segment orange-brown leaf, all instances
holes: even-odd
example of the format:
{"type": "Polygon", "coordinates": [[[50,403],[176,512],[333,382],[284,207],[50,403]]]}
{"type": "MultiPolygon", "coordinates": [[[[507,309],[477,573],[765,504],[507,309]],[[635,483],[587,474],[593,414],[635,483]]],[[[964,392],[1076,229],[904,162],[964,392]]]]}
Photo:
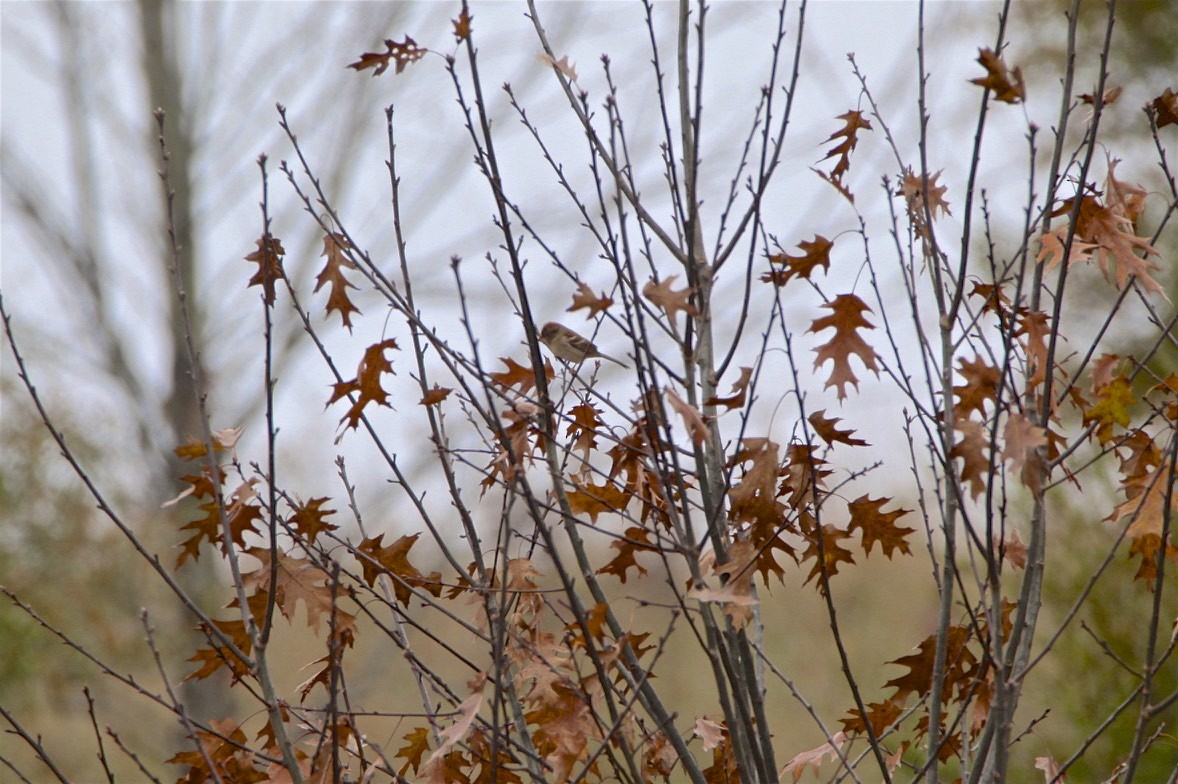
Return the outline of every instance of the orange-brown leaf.
{"type": "Polygon", "coordinates": [[[256,241],[257,249],[246,256],[245,260],[258,264],[258,268],[248,282],[247,287],[258,285],[263,287],[264,298],[267,305],[273,305],[275,298],[275,283],[285,277],[281,259],[285,254],[281,240],[267,233],[261,238],[256,241]]]}
{"type": "Polygon", "coordinates": [[[825,416],[826,408],[813,413],[808,417],[808,421],[818,434],[829,446],[833,446],[837,441],[852,446],[868,446],[867,442],[861,439],[852,437],[854,430],[837,430],[837,424],[843,420],[839,418],[829,418],[825,416]]]}
{"type": "Polygon", "coordinates": [[[730,397],[722,397],[714,396],[705,401],[705,406],[723,406],[729,410],[744,407],[748,385],[751,378],[752,367],[740,367],[740,378],[732,385],[730,397]]]}
{"type": "Polygon", "coordinates": [[[820,235],[815,235],[813,240],[800,242],[798,246],[803,254],[797,256],[781,253],[770,255],[768,260],[774,264],[781,264],[784,268],[780,270],[773,269],[762,277],[763,281],[783,286],[794,276],[809,280],[814,270],[820,267],[825,271],[829,271],[830,261],[830,252],[833,246],[833,242],[820,235]]]}
{"type": "Polygon", "coordinates": [[[358,366],[356,378],[349,381],[334,383],[333,392],[327,404],[328,406],[349,394],[356,394],[356,398],[349,409],[340,420],[341,424],[346,420],[349,428],[356,429],[367,405],[374,402],[380,406],[390,407],[387,398],[387,391],[381,386],[381,376],[386,373],[393,374],[391,362],[383,355],[386,350],[398,348],[395,339],[388,339],[367,348],[358,366]]]}
{"type": "Polygon", "coordinates": [[[363,53],[357,61],[347,66],[359,71],[374,67],[373,77],[380,75],[388,69],[390,62],[395,63],[395,73],[400,74],[408,64],[416,63],[424,57],[428,50],[418,45],[413,38],[406,36],[403,42],[397,42],[391,39],[385,39],[386,52],[376,53],[363,53]]]}
{"type": "Polygon", "coordinates": [[[973,83],[993,91],[996,100],[1003,102],[1014,104],[1023,102],[1026,97],[1026,90],[1020,67],[1009,69],[1001,57],[989,48],[982,48],[977,61],[987,70],[987,76],[970,80],[973,83]]]}
{"type": "Polygon", "coordinates": [[[996,367],[991,366],[980,355],[971,361],[963,358],[959,362],[959,371],[965,382],[952,388],[958,399],[954,409],[958,418],[965,419],[971,412],[976,411],[984,418],[986,402],[996,400],[998,385],[1001,379],[1001,371],[996,367]]]}
{"type": "Polygon", "coordinates": [[[905,538],[916,530],[895,525],[895,520],[910,512],[904,508],[882,513],[882,506],[891,502],[891,498],[870,499],[866,494],[848,504],[851,518],[847,531],[862,530],[862,546],[865,553],[869,556],[874,544],[878,542],[884,555],[891,560],[894,551],[898,549],[902,554],[912,554],[905,538]]]}
{"type": "Polygon", "coordinates": [[[981,423],[967,419],[957,419],[954,424],[955,429],[962,433],[962,438],[950,450],[950,458],[961,458],[963,462],[961,477],[969,486],[971,497],[975,498],[985,490],[989,467],[986,455],[988,444],[985,428],[981,423]]]}
{"type": "Polygon", "coordinates": [[[293,505],[293,513],[291,517],[291,524],[298,535],[304,538],[309,545],[313,545],[318,535],[323,532],[335,531],[339,527],[324,520],[327,515],[335,514],[336,510],[332,509],[323,509],[322,505],[331,499],[324,497],[311,499],[305,503],[300,503],[293,505]]]}
{"type": "Polygon", "coordinates": [[[591,318],[609,308],[613,303],[613,299],[601,294],[595,294],[587,284],[580,282],[578,286],[578,292],[574,294],[572,304],[565,312],[574,312],[583,308],[588,310],[587,318],[591,318]]]}
{"type": "Polygon", "coordinates": [[[429,729],[425,726],[412,730],[401,738],[406,743],[394,754],[394,758],[402,758],[406,760],[405,764],[398,770],[398,775],[402,777],[411,766],[415,774],[418,772],[424,755],[429,748],[429,729]]]}
{"type": "Polygon", "coordinates": [[[824,387],[838,386],[838,400],[845,400],[847,383],[858,389],[858,379],[851,368],[849,360],[852,355],[858,356],[863,365],[878,376],[877,354],[857,332],[861,329],[874,329],[874,327],[862,314],[872,312],[860,298],[852,294],[845,294],[822,306],[832,311],[831,315],[815,319],[807,332],[816,333],[829,328],[836,330],[834,336],[826,343],[816,348],[815,369],[819,369],[827,360],[833,360],[833,369],[824,387]]]}
{"type": "Polygon", "coordinates": [[[600,485],[590,484],[581,484],[574,481],[574,485],[577,489],[567,494],[571,509],[576,514],[588,514],[596,525],[598,515],[604,513],[619,512],[624,511],[630,499],[628,495],[611,482],[606,482],[600,485]]]}
{"type": "Polygon", "coordinates": [[[672,409],[680,415],[694,444],[699,445],[707,439],[708,431],[705,419],[698,409],[684,401],[674,390],[667,388],[666,393],[666,398],[672,409]]]}
{"type": "Polygon", "coordinates": [[[436,384],[421,398],[419,405],[429,406],[438,404],[443,401],[452,393],[453,389],[449,388],[443,388],[436,384]]]}
{"type": "Polygon", "coordinates": [[[360,312],[358,308],[352,303],[348,295],[347,288],[358,288],[348,280],[342,271],[346,268],[355,268],[354,263],[348,258],[347,251],[354,248],[343,234],[329,233],[324,238],[324,249],[322,254],[327,260],[323,268],[316,277],[316,285],[313,292],[318,292],[325,284],[330,287],[326,310],[329,315],[334,310],[339,312],[343,323],[350,331],[352,327],[351,314],[360,312]]]}
{"type": "Polygon", "coordinates": [[[469,8],[464,5],[458,17],[452,20],[453,24],[455,39],[460,43],[469,39],[472,30],[471,25],[473,17],[469,12],[469,8]]]}
{"type": "Polygon", "coordinates": [[[851,110],[838,117],[844,123],[843,127],[831,134],[825,141],[829,142],[841,139],[839,143],[829,149],[823,159],[837,158],[836,164],[828,176],[830,181],[840,183],[844,174],[849,170],[851,154],[857,144],[859,131],[871,131],[872,127],[869,120],[859,111],[851,110]]]}
{"type": "Polygon", "coordinates": [[[1157,96],[1152,103],[1152,107],[1156,115],[1156,123],[1158,128],[1173,124],[1178,124],[1178,95],[1170,88],[1166,88],[1161,95],[1157,96]]]}
{"type": "Polygon", "coordinates": [[[411,588],[419,587],[436,596],[440,595],[442,588],[440,572],[433,572],[427,577],[409,562],[408,553],[421,535],[415,534],[402,536],[386,547],[382,544],[384,533],[376,537],[363,540],[356,549],[364,556],[359,558],[363,571],[363,578],[369,586],[373,585],[380,574],[387,573],[392,576],[393,589],[397,599],[401,604],[407,606],[412,594],[411,588]]]}

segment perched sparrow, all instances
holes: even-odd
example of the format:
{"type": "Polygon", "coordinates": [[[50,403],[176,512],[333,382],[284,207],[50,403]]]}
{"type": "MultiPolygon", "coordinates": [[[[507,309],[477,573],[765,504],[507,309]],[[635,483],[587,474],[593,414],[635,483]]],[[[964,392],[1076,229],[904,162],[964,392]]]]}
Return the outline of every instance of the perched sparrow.
{"type": "Polygon", "coordinates": [[[623,367],[627,367],[624,363],[610,356],[600,352],[594,344],[583,336],[556,322],[548,322],[541,330],[539,337],[549,348],[556,357],[570,363],[579,364],[590,358],[599,358],[611,361],[623,367]]]}

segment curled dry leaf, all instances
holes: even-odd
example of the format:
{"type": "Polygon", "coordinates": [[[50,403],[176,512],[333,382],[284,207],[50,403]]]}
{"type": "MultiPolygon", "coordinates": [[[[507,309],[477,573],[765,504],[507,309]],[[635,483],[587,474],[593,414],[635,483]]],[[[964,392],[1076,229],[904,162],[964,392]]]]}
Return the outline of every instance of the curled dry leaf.
{"type": "Polygon", "coordinates": [[[693,442],[697,445],[701,444],[707,439],[708,431],[705,419],[697,409],[686,402],[673,389],[667,389],[666,394],[667,399],[673,410],[681,416],[693,442]]]}
{"type": "Polygon", "coordinates": [[[558,60],[546,53],[542,52],[536,55],[538,60],[556,69],[568,79],[571,81],[577,81],[577,74],[574,66],[569,63],[567,54],[563,56],[558,60]]]}

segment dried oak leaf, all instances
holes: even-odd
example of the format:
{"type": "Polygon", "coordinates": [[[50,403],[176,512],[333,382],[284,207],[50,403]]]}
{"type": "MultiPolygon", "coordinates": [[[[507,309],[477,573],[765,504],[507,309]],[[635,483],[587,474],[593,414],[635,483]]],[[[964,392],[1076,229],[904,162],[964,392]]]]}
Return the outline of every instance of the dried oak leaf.
{"type": "Polygon", "coordinates": [[[579,282],[578,291],[573,297],[572,304],[565,312],[574,312],[583,308],[588,309],[587,318],[592,318],[609,308],[614,302],[612,298],[606,297],[603,293],[599,295],[595,294],[589,286],[583,282],[579,282]]]}
{"type": "Polygon", "coordinates": [[[429,50],[418,45],[413,38],[406,36],[403,42],[397,42],[392,39],[385,39],[386,52],[376,53],[362,53],[358,61],[347,65],[359,72],[369,68],[374,68],[373,76],[379,76],[387,70],[391,60],[395,65],[395,73],[400,74],[408,64],[419,62],[429,50]]]}
{"type": "Polygon", "coordinates": [[[623,538],[618,538],[611,542],[610,547],[617,551],[617,555],[608,563],[597,571],[597,574],[613,574],[624,584],[627,579],[627,573],[630,568],[635,568],[640,575],[645,575],[648,571],[635,561],[636,552],[645,551],[656,552],[657,549],[650,540],[651,533],[642,527],[636,526],[626,529],[623,538]]]}
{"type": "Polygon", "coordinates": [[[816,577],[822,577],[818,582],[819,589],[825,594],[828,579],[837,574],[840,562],[855,564],[852,552],[839,543],[843,540],[850,538],[850,533],[829,524],[823,524],[820,532],[812,532],[806,536],[807,546],[801,557],[802,562],[813,559],[814,563],[805,582],[807,584],[816,577]]]}
{"type": "Polygon", "coordinates": [[[1178,95],[1170,88],[1166,88],[1161,95],[1157,96],[1152,103],[1157,118],[1156,123],[1158,128],[1173,124],[1178,124],[1178,95]]]}
{"type": "Polygon", "coordinates": [[[979,355],[972,361],[963,358],[959,362],[959,371],[965,382],[952,388],[958,399],[954,409],[957,416],[962,419],[968,418],[970,412],[977,411],[984,419],[986,402],[996,400],[998,384],[1001,379],[1001,371],[996,367],[991,366],[979,355]]]}
{"type": "Polygon", "coordinates": [[[871,313],[870,309],[857,295],[845,294],[822,306],[832,311],[831,315],[814,320],[808,332],[815,333],[833,327],[835,335],[826,343],[816,348],[815,369],[819,369],[827,360],[833,360],[833,369],[824,387],[837,386],[839,401],[847,398],[846,387],[850,383],[858,390],[858,379],[851,368],[849,360],[851,355],[856,355],[867,369],[872,371],[878,376],[877,354],[857,332],[861,329],[874,329],[873,325],[863,317],[864,312],[871,313]]]}
{"type": "MultiPolygon", "coordinates": [[[[508,370],[489,374],[493,382],[506,389],[516,388],[520,394],[525,394],[535,386],[536,379],[535,372],[529,367],[524,366],[507,357],[500,357],[500,361],[506,366],[508,370]]],[[[551,362],[546,360],[544,369],[546,377],[550,382],[554,377],[555,372],[551,362]]]]}
{"type": "Polygon", "coordinates": [[[322,254],[327,260],[323,268],[316,277],[316,285],[312,292],[317,292],[326,284],[330,284],[330,288],[326,310],[329,315],[333,310],[339,311],[343,324],[352,331],[351,313],[361,313],[348,297],[347,288],[358,288],[346,278],[343,272],[345,268],[355,268],[355,264],[348,258],[347,251],[354,248],[344,235],[329,232],[324,238],[324,249],[322,254]]]}
{"type": "Polygon", "coordinates": [[[580,450],[587,461],[592,451],[598,449],[597,435],[598,429],[604,427],[604,423],[600,416],[603,411],[588,403],[583,403],[576,406],[569,411],[569,423],[566,430],[566,435],[570,437],[573,450],[580,450]]]}
{"type": "Polygon", "coordinates": [[[267,305],[272,305],[275,300],[275,287],[276,281],[284,279],[285,275],[282,264],[282,258],[285,254],[281,241],[268,233],[256,241],[257,249],[246,256],[245,260],[258,264],[258,268],[247,284],[247,288],[257,285],[263,287],[264,298],[267,305]]]}
{"type": "Polygon", "coordinates": [[[859,111],[851,110],[836,118],[844,122],[843,127],[831,134],[825,141],[829,142],[841,139],[839,143],[829,149],[823,160],[838,157],[835,165],[831,172],[823,177],[832,182],[841,182],[843,175],[849,170],[851,154],[857,144],[857,137],[859,130],[868,131],[873,130],[870,121],[859,111]]]}
{"type": "Polygon", "coordinates": [[[578,483],[574,479],[574,485],[577,489],[567,494],[571,509],[576,514],[588,514],[595,525],[599,515],[603,513],[614,513],[624,511],[631,497],[611,482],[606,482],[600,485],[578,483]]]}
{"type": "Polygon", "coordinates": [[[894,551],[899,550],[902,554],[911,555],[911,550],[905,538],[916,530],[895,525],[895,521],[912,510],[902,509],[882,513],[882,506],[894,500],[889,498],[870,499],[866,494],[848,504],[851,517],[848,527],[848,533],[858,529],[862,531],[862,546],[865,553],[869,556],[874,544],[878,542],[884,555],[890,560],[894,551]]]}
{"type": "Polygon", "coordinates": [[[945,197],[948,187],[937,183],[942,171],[927,175],[927,181],[909,167],[904,173],[897,195],[904,197],[909,220],[917,236],[927,239],[930,235],[928,226],[929,220],[935,220],[941,216],[950,214],[949,205],[945,197]]]}
{"type": "Polygon", "coordinates": [[[829,446],[833,446],[836,442],[844,443],[850,446],[870,446],[867,442],[861,439],[852,437],[854,430],[837,430],[837,424],[842,421],[841,418],[829,418],[825,416],[826,408],[812,413],[808,418],[808,421],[815,431],[829,446]]]}
{"type": "Polygon", "coordinates": [[[356,394],[356,398],[340,421],[341,425],[346,419],[348,428],[356,429],[366,406],[372,402],[385,407],[390,407],[387,398],[387,391],[381,386],[381,376],[386,373],[393,374],[391,362],[383,355],[386,350],[398,348],[395,339],[388,339],[367,348],[358,366],[356,379],[333,384],[333,391],[327,406],[350,394],[356,394]]]}
{"type": "Polygon", "coordinates": [[[969,486],[971,497],[976,498],[986,489],[986,478],[989,472],[989,465],[986,456],[988,442],[984,425],[973,420],[958,418],[954,424],[955,429],[962,433],[962,438],[950,449],[949,458],[961,458],[963,462],[961,477],[969,486]]]}
{"type": "Polygon", "coordinates": [[[1026,99],[1026,90],[1024,80],[1019,67],[1009,69],[1004,61],[992,50],[988,48],[982,48],[976,61],[985,68],[988,74],[984,77],[970,80],[974,84],[993,90],[996,100],[1012,104],[1021,103],[1026,99]]]}
{"type": "Polygon", "coordinates": [[[1105,445],[1113,438],[1113,426],[1128,427],[1130,420],[1128,409],[1136,400],[1128,379],[1122,376],[1118,376],[1097,390],[1096,401],[1083,415],[1083,423],[1085,427],[1095,424],[1095,433],[1101,445],[1105,445]]]}
{"type": "Polygon", "coordinates": [[[751,378],[752,367],[741,367],[739,377],[730,390],[730,396],[724,397],[713,396],[705,402],[705,406],[723,406],[729,410],[744,407],[748,385],[751,378]]]}
{"type": "Polygon", "coordinates": [[[571,81],[577,81],[577,74],[574,66],[570,64],[567,55],[562,56],[559,61],[546,53],[542,52],[535,56],[541,62],[554,68],[571,81]]]}
{"type": "Polygon", "coordinates": [[[330,500],[327,496],[311,499],[304,503],[300,502],[292,505],[293,513],[290,520],[291,526],[299,536],[303,538],[308,545],[313,545],[318,535],[323,532],[335,531],[339,527],[325,521],[325,517],[337,512],[333,509],[323,509],[322,505],[330,500]]]}
{"type": "Polygon", "coordinates": [[[408,553],[421,534],[404,535],[388,546],[382,545],[384,533],[376,537],[364,539],[356,549],[363,556],[359,557],[363,571],[363,579],[371,587],[381,574],[391,574],[395,597],[403,606],[407,606],[412,594],[411,588],[416,587],[422,588],[436,597],[440,596],[442,589],[441,574],[435,571],[426,577],[408,561],[408,553]]]}
{"type": "Polygon", "coordinates": [[[829,742],[824,743],[816,748],[801,752],[788,761],[782,769],[781,774],[790,773],[793,782],[798,782],[805,772],[807,767],[812,767],[817,775],[818,768],[828,759],[834,761],[840,759],[840,751],[847,741],[847,735],[841,731],[834,734],[829,742]]]}
{"type": "Polygon", "coordinates": [[[421,398],[419,405],[428,406],[440,404],[443,401],[453,392],[453,388],[443,388],[436,384],[421,398]]]}
{"type": "Polygon", "coordinates": [[[708,436],[708,428],[704,417],[696,408],[685,401],[673,390],[668,388],[666,392],[666,398],[672,409],[681,416],[694,444],[698,445],[704,442],[708,436]]]}
{"type": "Polygon", "coordinates": [[[700,311],[689,301],[693,290],[689,285],[678,291],[672,291],[672,285],[679,275],[671,275],[658,284],[652,279],[644,285],[642,292],[647,299],[664,310],[672,322],[676,322],[678,313],[682,311],[690,317],[698,317],[700,311]]]}
{"type": "Polygon", "coordinates": [[[473,17],[469,12],[469,8],[464,5],[458,17],[452,20],[453,26],[453,32],[458,43],[460,43],[469,39],[472,31],[471,25],[473,17]]]}
{"type": "Polygon", "coordinates": [[[800,241],[798,245],[803,254],[795,256],[784,253],[773,254],[768,257],[769,263],[783,265],[783,269],[772,269],[760,278],[764,282],[770,282],[779,286],[785,285],[794,276],[809,280],[811,275],[816,268],[820,267],[827,272],[830,266],[830,252],[833,246],[832,241],[820,235],[816,235],[812,241],[800,241]]]}

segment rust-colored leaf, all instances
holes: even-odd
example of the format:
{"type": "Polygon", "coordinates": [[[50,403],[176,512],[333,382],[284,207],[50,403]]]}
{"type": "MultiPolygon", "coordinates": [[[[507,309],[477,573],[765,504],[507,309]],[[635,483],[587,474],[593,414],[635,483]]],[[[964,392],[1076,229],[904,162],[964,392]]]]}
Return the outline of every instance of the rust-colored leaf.
{"type": "Polygon", "coordinates": [[[891,498],[870,499],[866,494],[847,505],[852,516],[847,531],[852,532],[857,529],[862,532],[862,546],[865,553],[869,556],[874,544],[878,542],[884,555],[891,560],[894,551],[898,550],[904,554],[912,554],[906,538],[909,534],[915,533],[915,529],[896,526],[895,521],[911,511],[904,508],[882,513],[882,506],[891,502],[891,498]]]}
{"type": "Polygon", "coordinates": [[[360,313],[358,308],[352,303],[348,295],[347,288],[358,288],[348,280],[342,271],[346,268],[356,268],[346,253],[354,247],[342,234],[330,233],[324,237],[324,249],[322,254],[327,260],[323,268],[316,277],[316,285],[313,292],[317,292],[325,285],[330,285],[326,311],[329,315],[333,311],[339,311],[343,325],[352,330],[351,313],[360,313]]]}
{"type": "Polygon", "coordinates": [[[996,100],[1012,104],[1022,103],[1026,97],[1025,83],[1019,67],[1009,68],[999,55],[989,48],[982,48],[976,61],[987,70],[987,76],[970,80],[972,83],[993,91],[996,100]]]}
{"type": "Polygon", "coordinates": [[[275,300],[275,285],[277,281],[284,279],[285,275],[282,264],[282,258],[285,254],[281,240],[267,233],[256,241],[257,249],[246,256],[245,260],[258,264],[258,268],[248,282],[246,287],[262,286],[266,305],[272,305],[275,300]]]}
{"type": "Polygon", "coordinates": [[[307,503],[298,503],[293,506],[293,512],[290,522],[296,533],[304,539],[308,545],[313,545],[319,533],[334,531],[339,527],[324,520],[327,515],[335,514],[336,510],[322,508],[323,504],[331,500],[327,497],[311,498],[307,503]]]}
{"type": "Polygon", "coordinates": [[[471,25],[473,17],[469,12],[469,8],[464,5],[458,17],[452,20],[453,26],[453,32],[458,43],[461,43],[469,39],[472,31],[471,25]]]}
{"type": "Polygon", "coordinates": [[[1166,88],[1163,93],[1156,97],[1151,105],[1156,115],[1156,123],[1158,128],[1173,124],[1178,124],[1178,95],[1170,88],[1166,88]]]}
{"type": "Polygon", "coordinates": [[[815,431],[830,447],[837,442],[846,444],[850,446],[870,446],[867,442],[861,439],[852,437],[855,430],[837,430],[837,424],[843,420],[839,418],[829,418],[825,416],[826,408],[813,413],[808,417],[808,421],[815,431]]]}
{"type": "Polygon", "coordinates": [[[400,74],[408,64],[419,62],[429,50],[418,45],[413,38],[406,36],[403,42],[398,42],[392,39],[384,39],[386,51],[377,53],[363,53],[357,61],[347,66],[359,72],[369,68],[373,68],[373,76],[379,76],[387,70],[391,62],[395,64],[395,74],[400,74]]]}
{"type": "Polygon", "coordinates": [[[877,354],[858,333],[862,329],[875,328],[862,314],[872,312],[860,298],[852,294],[845,294],[822,306],[832,311],[831,315],[813,320],[808,332],[816,333],[829,328],[835,330],[833,337],[826,343],[816,348],[815,369],[819,369],[827,360],[833,361],[833,368],[824,387],[837,386],[839,401],[847,397],[846,386],[851,383],[858,390],[858,379],[851,368],[849,360],[852,355],[858,356],[863,365],[878,376],[877,354]]]}
{"type": "Polygon", "coordinates": [[[728,397],[713,396],[705,402],[705,406],[722,406],[730,410],[743,407],[746,401],[747,389],[752,373],[752,367],[741,367],[739,379],[733,384],[728,397]]]}
{"type": "Polygon", "coordinates": [[[407,606],[412,596],[411,588],[420,588],[436,596],[440,595],[442,588],[440,572],[433,572],[427,577],[409,562],[408,553],[421,535],[415,534],[402,536],[388,546],[382,545],[384,533],[376,537],[363,540],[356,549],[363,555],[359,557],[363,571],[363,579],[369,586],[373,586],[380,575],[386,573],[392,576],[391,582],[397,599],[402,605],[407,606]]]}
{"type": "Polygon", "coordinates": [[[565,312],[574,312],[583,308],[588,310],[587,318],[593,318],[599,313],[608,309],[614,303],[613,299],[601,294],[595,294],[587,284],[581,281],[578,285],[578,291],[573,297],[572,304],[565,312]]]}
{"type": "Polygon", "coordinates": [[[387,391],[382,387],[381,378],[384,373],[393,374],[391,362],[383,355],[386,350],[398,348],[395,339],[387,339],[367,348],[358,366],[356,378],[349,381],[333,383],[333,392],[327,404],[329,406],[333,403],[350,394],[355,394],[356,398],[349,409],[341,419],[340,423],[347,421],[349,428],[356,429],[367,405],[371,403],[390,408],[387,398],[387,391]]]}
{"type": "Polygon", "coordinates": [[[771,282],[778,286],[785,285],[794,275],[808,280],[815,269],[820,267],[827,272],[830,266],[830,252],[833,246],[833,242],[820,235],[815,235],[813,240],[800,242],[798,246],[802,253],[801,255],[791,255],[784,253],[773,254],[769,256],[770,263],[783,265],[783,269],[773,269],[762,277],[762,281],[771,282]]]}
{"type": "Polygon", "coordinates": [[[428,406],[437,405],[446,399],[454,390],[450,388],[443,388],[436,384],[418,401],[420,405],[428,406]]]}

